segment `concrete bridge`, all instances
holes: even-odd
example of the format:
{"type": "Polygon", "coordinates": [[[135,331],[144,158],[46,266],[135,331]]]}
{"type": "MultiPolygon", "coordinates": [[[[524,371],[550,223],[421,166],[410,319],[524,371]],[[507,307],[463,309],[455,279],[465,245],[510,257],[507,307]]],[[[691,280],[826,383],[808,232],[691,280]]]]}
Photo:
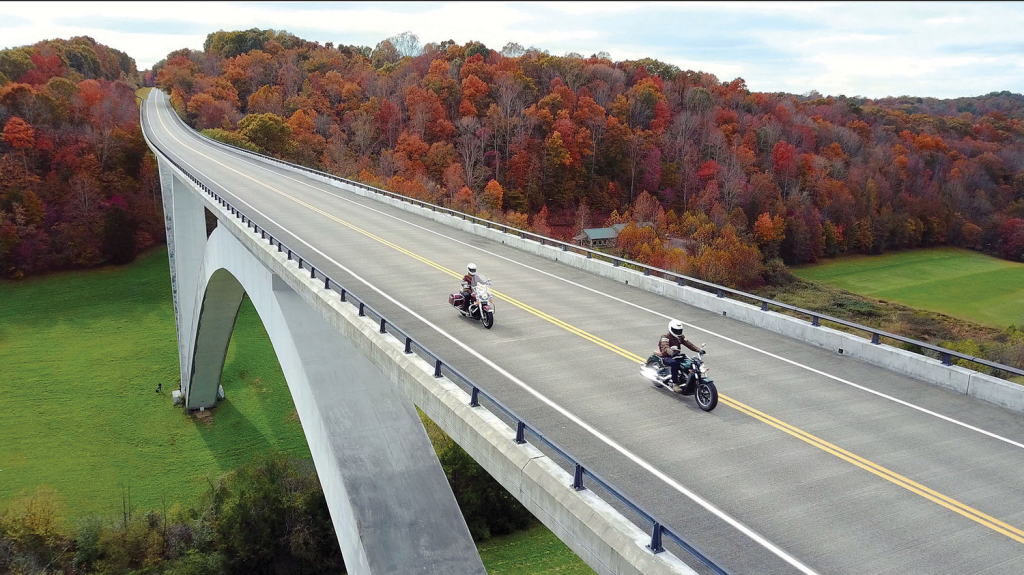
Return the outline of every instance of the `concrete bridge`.
{"type": "Polygon", "coordinates": [[[1024,396],[1014,384],[732,300],[592,259],[212,142],[185,127],[156,90],[144,106],[144,131],[160,162],[179,340],[183,397],[189,410],[215,406],[224,355],[243,292],[250,296],[272,340],[301,419],[351,573],[478,573],[484,570],[412,405],[423,410],[599,573],[1024,573],[1024,429],[1024,396]],[[707,359],[722,393],[721,407],[707,415],[690,401],[645,386],[636,369],[672,317],[685,321],[689,339],[709,344],[707,359]],[[496,327],[487,331],[453,313],[446,301],[467,261],[475,261],[499,292],[496,327]],[[206,235],[205,213],[217,218],[215,231],[206,235]],[[705,563],[689,553],[692,546],[711,558],[705,563]]]}

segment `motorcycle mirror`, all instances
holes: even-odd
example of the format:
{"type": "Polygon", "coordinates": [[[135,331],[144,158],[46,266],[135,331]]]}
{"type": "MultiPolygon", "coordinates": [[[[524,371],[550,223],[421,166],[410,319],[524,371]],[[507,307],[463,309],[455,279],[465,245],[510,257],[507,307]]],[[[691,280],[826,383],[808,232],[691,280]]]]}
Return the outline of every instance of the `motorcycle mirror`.
{"type": "Polygon", "coordinates": [[[702,343],[701,348],[702,350],[705,346],[706,348],[706,343],[702,343]]]}

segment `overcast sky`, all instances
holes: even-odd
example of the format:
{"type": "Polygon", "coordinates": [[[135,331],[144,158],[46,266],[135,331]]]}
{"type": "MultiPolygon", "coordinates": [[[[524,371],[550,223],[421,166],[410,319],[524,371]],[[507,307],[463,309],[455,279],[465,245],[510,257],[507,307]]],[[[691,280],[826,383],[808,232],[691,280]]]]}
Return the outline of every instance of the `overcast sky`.
{"type": "Polygon", "coordinates": [[[875,97],[902,95],[949,97],[978,95],[1003,90],[1024,93],[1024,3],[842,3],[733,3],[699,2],[674,4],[629,2],[559,3],[365,3],[244,3],[228,2],[192,3],[95,2],[58,3],[0,2],[0,47],[19,46],[50,38],[86,35],[135,57],[140,69],[147,68],[173,50],[184,47],[200,49],[208,32],[262,27],[284,29],[309,40],[373,46],[383,38],[410,30],[424,42],[477,40],[498,51],[509,41],[546,50],[557,55],[575,51],[586,56],[604,50],[617,60],[652,57],[681,67],[713,73],[722,81],[743,77],[751,90],[875,97]]]}

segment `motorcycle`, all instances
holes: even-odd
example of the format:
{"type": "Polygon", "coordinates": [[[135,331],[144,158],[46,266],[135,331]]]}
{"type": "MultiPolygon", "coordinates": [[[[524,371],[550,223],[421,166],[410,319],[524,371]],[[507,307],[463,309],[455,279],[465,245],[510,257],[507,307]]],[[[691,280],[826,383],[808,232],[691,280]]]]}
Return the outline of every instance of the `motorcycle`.
{"type": "MultiPolygon", "coordinates": [[[[685,383],[680,384],[681,389],[678,393],[673,390],[671,379],[671,368],[664,364],[662,357],[656,353],[650,356],[645,364],[640,367],[640,372],[642,376],[652,382],[655,387],[664,388],[682,395],[694,395],[698,406],[705,411],[712,411],[718,404],[718,392],[713,380],[708,377],[709,368],[704,364],[703,356],[705,344],[703,344],[698,355],[689,359],[691,363],[689,370],[681,370],[680,377],[685,383]]],[[[685,359],[685,354],[680,354],[680,360],[685,359]]],[[[672,350],[678,353],[677,347],[672,350]]]]}
{"type": "Polygon", "coordinates": [[[494,323],[494,304],[490,290],[490,281],[478,275],[477,285],[472,288],[469,305],[464,309],[463,305],[465,296],[461,293],[450,294],[448,302],[464,316],[481,322],[485,328],[490,329],[494,323]]]}

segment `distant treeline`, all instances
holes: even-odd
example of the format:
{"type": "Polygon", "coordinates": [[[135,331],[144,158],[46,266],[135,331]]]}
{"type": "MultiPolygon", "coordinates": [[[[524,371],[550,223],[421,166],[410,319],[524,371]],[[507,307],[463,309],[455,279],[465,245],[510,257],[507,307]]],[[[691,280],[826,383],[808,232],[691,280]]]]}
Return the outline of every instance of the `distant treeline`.
{"type": "Polygon", "coordinates": [[[209,34],[203,50],[177,50],[156,65],[146,78],[168,92],[180,115],[215,138],[398,191],[562,237],[608,222],[638,222],[618,248],[629,256],[732,285],[755,286],[772,276],[775,257],[793,265],[847,252],[880,253],[886,250],[945,244],[975,248],[1020,261],[1024,251],[1024,96],[1007,92],[958,99],[830,97],[751,92],[741,78],[728,81],[654,60],[614,61],[606,54],[556,56],[512,43],[496,51],[477,42],[423,44],[408,32],[369,48],[308,42],[284,31],[253,30],[209,34]]]}
{"type": "Polygon", "coordinates": [[[134,91],[140,83],[134,60],[122,52],[99,44],[87,36],[64,40],[48,40],[29,46],[0,51],[0,252],[0,276],[17,277],[59,269],[92,267],[100,264],[130,262],[139,251],[164,240],[156,165],[141,135],[134,91]]]}

